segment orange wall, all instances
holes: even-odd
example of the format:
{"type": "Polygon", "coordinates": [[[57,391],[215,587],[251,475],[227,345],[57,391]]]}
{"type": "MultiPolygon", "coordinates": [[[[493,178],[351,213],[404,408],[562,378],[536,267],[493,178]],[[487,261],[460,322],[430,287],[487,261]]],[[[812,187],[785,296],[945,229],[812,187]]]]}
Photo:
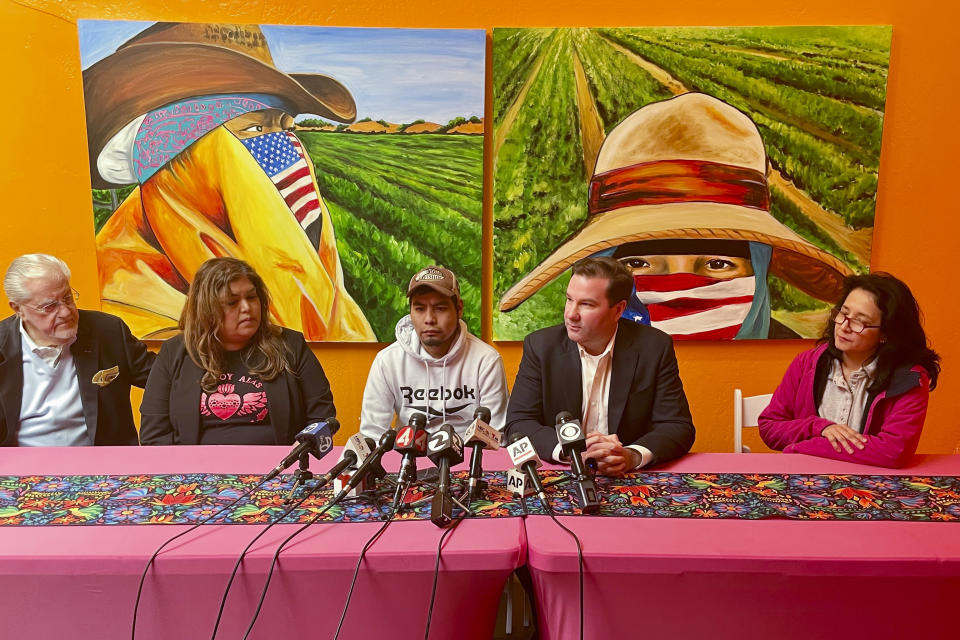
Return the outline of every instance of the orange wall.
{"type": "MultiPolygon", "coordinates": [[[[432,0],[356,0],[352,3],[293,0],[219,0],[215,3],[192,0],[16,0],[0,0],[0,57],[5,84],[1,99],[0,192],[4,195],[0,231],[0,266],[23,252],[45,251],[63,257],[74,270],[74,284],[87,306],[95,307],[97,282],[76,19],[82,18],[488,29],[498,26],[609,26],[890,24],[894,26],[872,269],[890,271],[908,281],[926,311],[928,335],[944,359],[945,375],[933,396],[920,450],[924,452],[952,452],[960,437],[956,413],[960,376],[955,364],[960,353],[956,246],[960,223],[952,190],[957,172],[958,129],[956,111],[960,102],[960,80],[953,37],[960,13],[953,2],[926,0],[804,0],[791,3],[744,1],[689,0],[681,3],[497,0],[454,4],[432,0]]],[[[771,392],[793,355],[810,343],[796,342],[741,344],[680,344],[677,348],[682,375],[698,429],[695,451],[729,451],[732,446],[732,390],[739,385],[747,394],[771,392]]],[[[329,375],[344,426],[356,426],[366,373],[379,345],[320,345],[315,349],[329,375]]],[[[485,306],[490,304],[492,221],[489,144],[485,197],[485,306]]],[[[498,343],[512,384],[521,356],[520,343],[498,343]]],[[[484,318],[485,338],[490,338],[489,310],[484,318]]]]}

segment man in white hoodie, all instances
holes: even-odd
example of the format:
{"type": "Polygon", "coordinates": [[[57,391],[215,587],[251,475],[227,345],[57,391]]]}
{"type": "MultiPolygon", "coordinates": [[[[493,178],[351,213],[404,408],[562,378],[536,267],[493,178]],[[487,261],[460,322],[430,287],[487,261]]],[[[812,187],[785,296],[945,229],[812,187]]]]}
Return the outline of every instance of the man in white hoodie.
{"type": "Polygon", "coordinates": [[[499,430],[503,428],[508,395],[506,379],[501,357],[495,349],[470,333],[462,319],[463,305],[458,281],[451,271],[440,266],[431,265],[415,274],[409,283],[407,295],[410,302],[410,313],[396,324],[396,341],[378,353],[372,365],[364,391],[360,430],[363,435],[377,439],[391,424],[396,414],[398,425],[407,425],[413,412],[426,414],[428,432],[445,423],[450,424],[462,436],[473,419],[478,406],[488,407],[491,414],[490,425],[499,430]]]}

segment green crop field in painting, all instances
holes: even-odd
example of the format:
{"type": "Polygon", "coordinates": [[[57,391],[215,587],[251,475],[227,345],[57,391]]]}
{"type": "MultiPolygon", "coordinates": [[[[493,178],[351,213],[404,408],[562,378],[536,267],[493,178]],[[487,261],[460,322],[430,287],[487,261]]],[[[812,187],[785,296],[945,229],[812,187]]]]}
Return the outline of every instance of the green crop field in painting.
{"type": "MultiPolygon", "coordinates": [[[[503,340],[521,339],[532,330],[560,322],[568,274],[561,275],[510,312],[498,312],[501,296],[585,224],[587,217],[587,188],[595,159],[590,156],[595,143],[584,139],[575,68],[580,67],[604,134],[637,109],[685,91],[702,91],[750,115],[764,140],[772,174],[771,215],[811,243],[841,260],[854,272],[868,271],[878,179],[883,115],[892,29],[886,25],[861,27],[640,28],[582,29],[495,29],[493,41],[494,233],[494,337],[503,340]]],[[[805,337],[819,334],[828,305],[771,276],[768,280],[773,317],[805,337]]]]}
{"type": "Polygon", "coordinates": [[[480,333],[482,137],[449,135],[371,136],[302,131],[299,135],[315,164],[318,183],[326,199],[337,234],[337,243],[347,288],[362,308],[380,341],[392,342],[396,320],[408,312],[405,288],[410,276],[425,264],[440,263],[452,269],[461,279],[465,311],[464,318],[473,333],[480,333]]]}

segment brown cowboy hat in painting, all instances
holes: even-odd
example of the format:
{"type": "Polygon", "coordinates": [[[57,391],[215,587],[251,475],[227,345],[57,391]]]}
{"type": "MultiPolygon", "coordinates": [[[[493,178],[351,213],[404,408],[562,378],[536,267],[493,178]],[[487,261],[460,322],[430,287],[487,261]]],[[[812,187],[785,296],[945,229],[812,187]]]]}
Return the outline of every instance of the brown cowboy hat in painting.
{"type": "Polygon", "coordinates": [[[295,114],[308,113],[347,123],[356,119],[356,105],[350,91],[338,81],[326,75],[305,73],[284,73],[276,68],[265,36],[258,25],[195,24],[191,23],[157,23],[138,34],[119,47],[115,52],[84,71],[83,77],[92,184],[94,188],[110,188],[118,185],[105,180],[98,170],[97,163],[100,153],[112,138],[135,118],[160,107],[183,99],[206,95],[239,93],[281,96],[295,114]]]}
{"type": "Polygon", "coordinates": [[[644,106],[625,118],[608,136],[600,149],[589,193],[589,218],[585,225],[502,296],[499,307],[504,312],[514,308],[558,276],[579,259],[619,245],[650,240],[678,239],[735,240],[763,243],[773,247],[770,272],[817,299],[832,301],[840,295],[843,278],[853,272],[843,262],[798,235],[770,215],[766,154],[760,134],[749,117],[728,104],[705,94],[688,93],[644,106]]]}

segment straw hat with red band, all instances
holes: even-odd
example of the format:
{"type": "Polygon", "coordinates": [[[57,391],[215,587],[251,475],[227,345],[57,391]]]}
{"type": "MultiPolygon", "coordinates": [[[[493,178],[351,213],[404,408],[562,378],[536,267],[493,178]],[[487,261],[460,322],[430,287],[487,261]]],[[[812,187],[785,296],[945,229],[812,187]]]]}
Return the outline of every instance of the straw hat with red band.
{"type": "Polygon", "coordinates": [[[253,93],[280,96],[300,113],[310,113],[342,122],[352,122],[356,117],[356,106],[350,91],[336,79],[320,74],[286,74],[275,67],[266,39],[258,25],[197,24],[193,23],[157,23],[138,34],[118,48],[116,52],[86,69],[83,74],[91,175],[94,188],[108,188],[116,186],[105,181],[97,170],[97,158],[107,142],[132,120],[159,107],[188,98],[214,94],[253,93]]]}
{"type": "Polygon", "coordinates": [[[765,243],[773,248],[770,272],[817,299],[835,301],[842,292],[842,279],[853,272],[846,264],[794,233],[769,213],[769,192],[766,178],[767,160],[760,133],[748,116],[718,99],[699,93],[688,93],[642,107],[622,121],[603,142],[589,189],[589,218],[585,225],[501,297],[500,311],[510,311],[559,275],[577,260],[619,245],[647,240],[682,239],[738,240],[765,243]]]}

